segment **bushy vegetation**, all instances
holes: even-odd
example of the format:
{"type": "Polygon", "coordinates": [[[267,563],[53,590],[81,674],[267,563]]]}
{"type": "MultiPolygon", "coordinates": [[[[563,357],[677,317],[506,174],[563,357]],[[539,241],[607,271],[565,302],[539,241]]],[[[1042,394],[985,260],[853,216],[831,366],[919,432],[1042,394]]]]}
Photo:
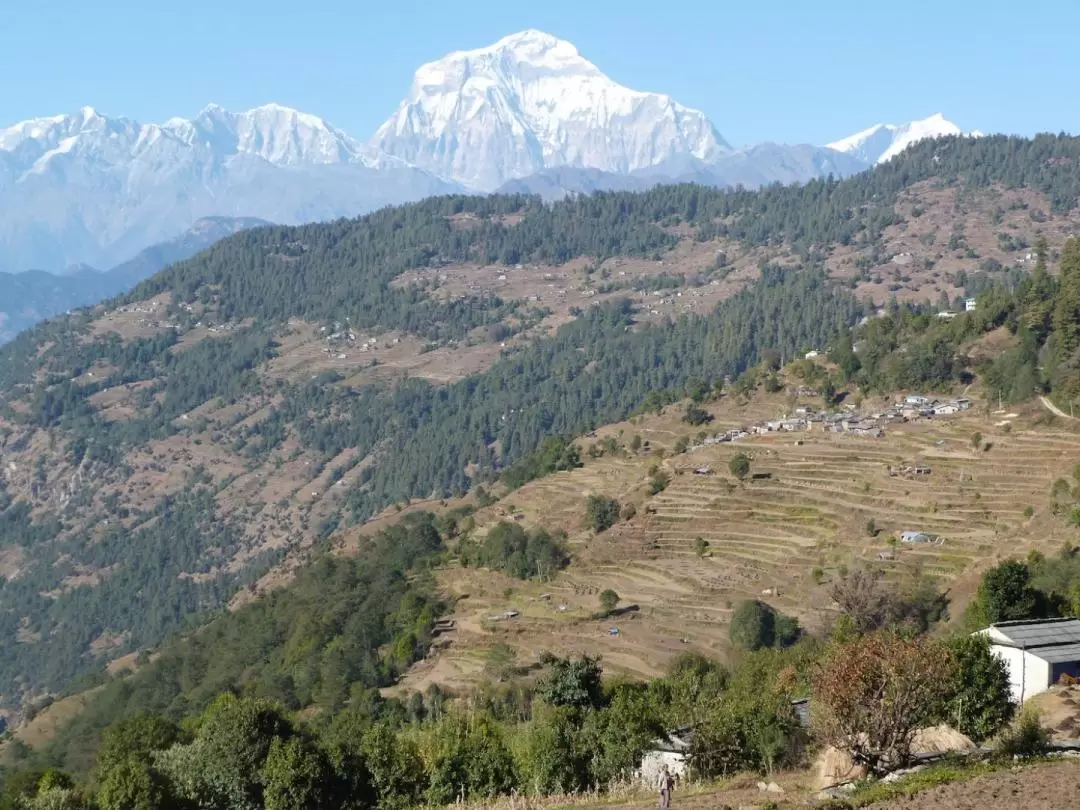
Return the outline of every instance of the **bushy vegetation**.
{"type": "Polygon", "coordinates": [[[797,641],[801,632],[797,620],[778,611],[767,604],[758,600],[745,600],[736,606],[731,618],[730,637],[736,647],[746,650],[755,650],[771,647],[788,647],[797,641]]]}
{"type": "Polygon", "coordinates": [[[236,611],[223,613],[199,630],[166,646],[134,675],[107,684],[59,740],[50,755],[78,770],[88,770],[98,733],[115,719],[148,712],[177,719],[202,711],[221,693],[234,692],[275,701],[288,711],[311,705],[332,713],[351,703],[371,700],[371,690],[386,685],[427,650],[431,627],[443,608],[424,569],[443,554],[443,541],[430,514],[416,513],[372,537],[362,557],[350,558],[327,555],[300,573],[292,584],[269,594],[236,611]]]}
{"type": "Polygon", "coordinates": [[[501,522],[491,528],[476,548],[468,546],[462,548],[460,554],[463,565],[473,564],[501,571],[519,579],[541,579],[550,578],[568,563],[568,555],[562,542],[542,528],[527,531],[517,523],[501,522]]]}
{"type": "Polygon", "coordinates": [[[1073,616],[1080,617],[1080,550],[1068,544],[1056,555],[1048,558],[1036,552],[1023,561],[1007,560],[990,569],[984,574],[975,598],[968,608],[965,620],[969,627],[975,629],[1001,621],[1073,616]]]}
{"type": "Polygon", "coordinates": [[[593,494],[588,497],[586,507],[585,523],[587,527],[598,533],[605,531],[618,521],[621,509],[618,500],[604,496],[593,494]]]}
{"type": "MultiPolygon", "coordinates": [[[[413,656],[433,613],[416,592],[424,578],[412,576],[403,601],[382,607],[384,634],[400,633],[394,642],[353,648],[375,666],[350,685],[344,703],[322,701],[320,692],[307,693],[313,704],[299,715],[266,688],[303,644],[321,663],[317,677],[326,679],[331,660],[348,663],[356,658],[334,655],[351,635],[325,636],[305,645],[313,626],[326,626],[330,617],[306,604],[288,608],[309,620],[294,627],[283,658],[261,663],[235,654],[213,668],[233,670],[233,680],[214,680],[226,693],[213,699],[199,679],[171,697],[167,672],[178,667],[192,674],[191,661],[172,652],[124,683],[111,686],[62,735],[70,741],[4,775],[5,800],[46,808],[62,797],[69,807],[99,807],[401,808],[482,799],[511,793],[546,794],[601,788],[627,778],[656,739],[676,727],[693,726],[690,761],[696,775],[707,778],[748,771],[765,774],[800,763],[809,742],[844,744],[873,769],[905,762],[914,730],[961,711],[980,739],[997,733],[1011,718],[1007,673],[985,643],[965,636],[952,641],[891,631],[862,634],[852,630],[830,641],[807,636],[787,648],[746,651],[731,671],[697,654],[676,657],[666,676],[642,684],[604,678],[599,658],[540,655],[538,677],[529,674],[534,667],[499,667],[500,681],[482,685],[466,700],[451,704],[437,687],[401,700],[382,698],[372,687],[406,661],[395,659],[403,637],[413,656]],[[812,696],[813,726],[804,729],[791,701],[812,696]],[[44,768],[45,761],[63,764],[77,779],[44,768]]],[[[380,537],[386,555],[406,543],[421,569],[438,549],[430,517],[413,516],[399,534],[380,537]]],[[[224,652],[240,638],[233,632],[207,641],[206,653],[224,652]]],[[[228,620],[238,633],[252,630],[250,607],[228,620]]],[[[1009,740],[1045,739],[1023,723],[1009,740]]],[[[318,586],[332,603],[325,579],[315,578],[300,590],[318,586]]],[[[607,611],[619,600],[614,592],[600,596],[607,611]]],[[[390,580],[400,581],[402,572],[395,564],[390,580]]],[[[265,637],[252,645],[267,649],[265,637]]]]}

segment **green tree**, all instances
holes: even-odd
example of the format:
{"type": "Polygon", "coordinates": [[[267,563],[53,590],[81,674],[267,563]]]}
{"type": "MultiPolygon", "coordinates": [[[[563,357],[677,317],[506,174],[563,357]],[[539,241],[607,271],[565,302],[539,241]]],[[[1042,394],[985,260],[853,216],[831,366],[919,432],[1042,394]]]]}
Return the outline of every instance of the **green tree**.
{"type": "Polygon", "coordinates": [[[1052,322],[1055,342],[1056,361],[1060,366],[1068,362],[1080,346],[1080,239],[1069,239],[1063,249],[1059,269],[1059,288],[1056,299],[1052,322]]]}
{"type": "Polygon", "coordinates": [[[709,542],[702,537],[699,536],[695,538],[693,545],[695,553],[699,558],[703,558],[707,552],[709,547],[709,542]]]}
{"type": "Polygon", "coordinates": [[[488,715],[480,714],[467,718],[451,713],[439,723],[434,731],[436,744],[427,794],[428,800],[432,805],[448,805],[463,795],[464,800],[484,799],[508,792],[518,783],[513,759],[497,724],[488,715]]]}
{"type": "Polygon", "coordinates": [[[586,508],[586,525],[598,533],[605,531],[618,521],[620,512],[620,504],[616,499],[594,494],[588,497],[586,508]]]}
{"type": "Polygon", "coordinates": [[[978,742],[992,737],[1012,719],[1014,708],[1012,701],[1008,668],[1004,661],[991,651],[989,641],[985,636],[963,634],[950,641],[948,646],[955,664],[941,720],[978,742]]]}
{"type": "Polygon", "coordinates": [[[587,789],[591,782],[590,763],[595,753],[589,750],[581,731],[579,710],[569,706],[549,705],[538,710],[525,733],[524,778],[530,792],[541,795],[575,793],[587,789]]]}
{"type": "Polygon", "coordinates": [[[318,810],[339,806],[343,798],[337,790],[336,778],[330,763],[325,754],[311,742],[300,737],[292,737],[288,739],[274,738],[262,770],[265,810],[318,810]]]}
{"type": "Polygon", "coordinates": [[[746,454],[738,453],[729,460],[729,471],[740,480],[744,480],[750,471],[751,465],[749,457],[746,454]]]}
{"type": "Polygon", "coordinates": [[[795,759],[801,732],[788,696],[764,684],[758,684],[756,688],[733,687],[708,706],[700,722],[696,725],[690,753],[690,761],[696,772],[707,778],[730,775],[742,771],[770,773],[776,768],[792,763],[795,759]]]}
{"type": "Polygon", "coordinates": [[[370,727],[362,739],[361,748],[380,810],[401,810],[419,805],[427,786],[425,770],[418,749],[412,740],[396,733],[393,726],[387,721],[382,721],[370,727]]]}
{"type": "Polygon", "coordinates": [[[744,650],[755,650],[765,647],[771,647],[774,641],[774,613],[768,606],[757,600],[744,600],[737,605],[732,616],[730,628],[730,638],[735,645],[744,650]]]}
{"type": "Polygon", "coordinates": [[[130,758],[114,762],[103,771],[97,799],[100,810],[168,810],[179,807],[170,794],[167,781],[156,772],[146,760],[130,758]]]}
{"type": "Polygon", "coordinates": [[[662,716],[663,709],[654,698],[647,685],[638,683],[621,683],[613,689],[608,707],[603,711],[589,712],[583,724],[582,738],[594,753],[590,765],[591,784],[607,785],[628,778],[640,764],[642,755],[666,732],[662,716]]]}
{"type": "Polygon", "coordinates": [[[705,409],[694,403],[690,403],[685,409],[682,421],[690,425],[695,426],[703,425],[712,420],[712,416],[705,409]]]}
{"type": "Polygon", "coordinates": [[[1055,293],[1055,283],[1047,271],[1048,246],[1045,236],[1040,234],[1035,243],[1036,262],[1027,291],[1023,300],[1023,315],[1024,323],[1038,342],[1044,342],[1051,326],[1051,317],[1054,309],[1053,300],[1055,293]]]}
{"type": "Polygon", "coordinates": [[[586,655],[579,658],[544,657],[542,661],[548,668],[548,674],[538,682],[537,694],[550,706],[582,709],[597,708],[603,705],[604,699],[601,681],[602,671],[599,658],[586,655]]]}
{"type": "Polygon", "coordinates": [[[829,357],[832,362],[839,366],[845,380],[852,380],[861,368],[861,364],[854,350],[850,330],[842,330],[829,351],[829,357]]]}
{"type": "Polygon", "coordinates": [[[657,470],[650,478],[649,488],[650,494],[655,495],[665,490],[670,482],[670,475],[663,470],[657,470]]]}
{"type": "Polygon", "coordinates": [[[607,615],[614,611],[620,600],[619,596],[614,590],[609,588],[602,591],[599,595],[599,601],[601,608],[607,615]]]}
{"type": "Polygon", "coordinates": [[[710,391],[710,386],[699,378],[695,377],[688,380],[685,386],[685,394],[695,403],[702,403],[708,398],[710,391]]]}
{"type": "Polygon", "coordinates": [[[1030,570],[1026,564],[1013,560],[1008,560],[990,569],[984,574],[971,608],[973,620],[984,625],[1005,621],[1038,618],[1042,612],[1040,594],[1031,584],[1030,570]]]}
{"type": "Polygon", "coordinates": [[[155,760],[177,790],[178,796],[199,806],[223,810],[241,810],[245,808],[260,808],[264,806],[262,770],[275,739],[293,736],[294,730],[275,705],[264,700],[237,697],[227,693],[215,700],[204,713],[194,742],[189,745],[175,745],[160,754],[155,760]]]}

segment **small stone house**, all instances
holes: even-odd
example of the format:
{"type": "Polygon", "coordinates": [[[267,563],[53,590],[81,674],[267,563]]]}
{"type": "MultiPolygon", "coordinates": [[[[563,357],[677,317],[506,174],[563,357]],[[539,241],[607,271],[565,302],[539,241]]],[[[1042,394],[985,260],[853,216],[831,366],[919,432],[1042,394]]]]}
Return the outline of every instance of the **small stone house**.
{"type": "Polygon", "coordinates": [[[643,755],[638,773],[638,777],[643,784],[652,786],[657,785],[663,766],[667,765],[670,773],[678,779],[685,776],[688,772],[692,733],[690,726],[669,731],[662,739],[654,741],[653,747],[643,755]]]}

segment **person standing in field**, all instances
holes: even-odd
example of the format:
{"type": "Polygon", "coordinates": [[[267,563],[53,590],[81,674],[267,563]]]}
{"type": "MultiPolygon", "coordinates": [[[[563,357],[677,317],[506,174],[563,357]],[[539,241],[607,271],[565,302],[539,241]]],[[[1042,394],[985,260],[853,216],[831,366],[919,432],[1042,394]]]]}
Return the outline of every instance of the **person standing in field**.
{"type": "Polygon", "coordinates": [[[670,794],[674,784],[674,779],[669,770],[669,765],[663,764],[658,780],[659,796],[659,810],[669,810],[670,804],[670,794]]]}

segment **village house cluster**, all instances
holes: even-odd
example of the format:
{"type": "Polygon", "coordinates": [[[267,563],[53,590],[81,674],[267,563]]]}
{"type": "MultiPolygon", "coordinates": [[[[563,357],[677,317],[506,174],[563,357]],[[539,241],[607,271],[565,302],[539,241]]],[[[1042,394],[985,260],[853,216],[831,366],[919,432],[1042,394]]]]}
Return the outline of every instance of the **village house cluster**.
{"type": "Polygon", "coordinates": [[[772,420],[758,421],[746,427],[733,429],[704,437],[701,447],[724,442],[735,441],[749,436],[780,432],[794,432],[820,429],[826,432],[845,433],[860,436],[881,437],[889,423],[910,421],[916,419],[952,415],[971,408],[973,402],[967,397],[940,399],[916,394],[912,394],[882,410],[864,414],[851,409],[839,411],[815,410],[805,406],[796,408],[793,416],[772,420]]]}
{"type": "MultiPolygon", "coordinates": [[[[323,337],[326,344],[322,350],[323,354],[336,355],[337,359],[346,359],[345,348],[351,348],[361,353],[378,350],[379,340],[375,337],[358,336],[355,331],[344,327],[339,322],[332,325],[333,332],[323,337]]],[[[390,348],[400,342],[400,338],[394,336],[385,343],[384,348],[390,348]]],[[[320,333],[327,333],[331,329],[323,325],[319,330],[320,333]]]]}

